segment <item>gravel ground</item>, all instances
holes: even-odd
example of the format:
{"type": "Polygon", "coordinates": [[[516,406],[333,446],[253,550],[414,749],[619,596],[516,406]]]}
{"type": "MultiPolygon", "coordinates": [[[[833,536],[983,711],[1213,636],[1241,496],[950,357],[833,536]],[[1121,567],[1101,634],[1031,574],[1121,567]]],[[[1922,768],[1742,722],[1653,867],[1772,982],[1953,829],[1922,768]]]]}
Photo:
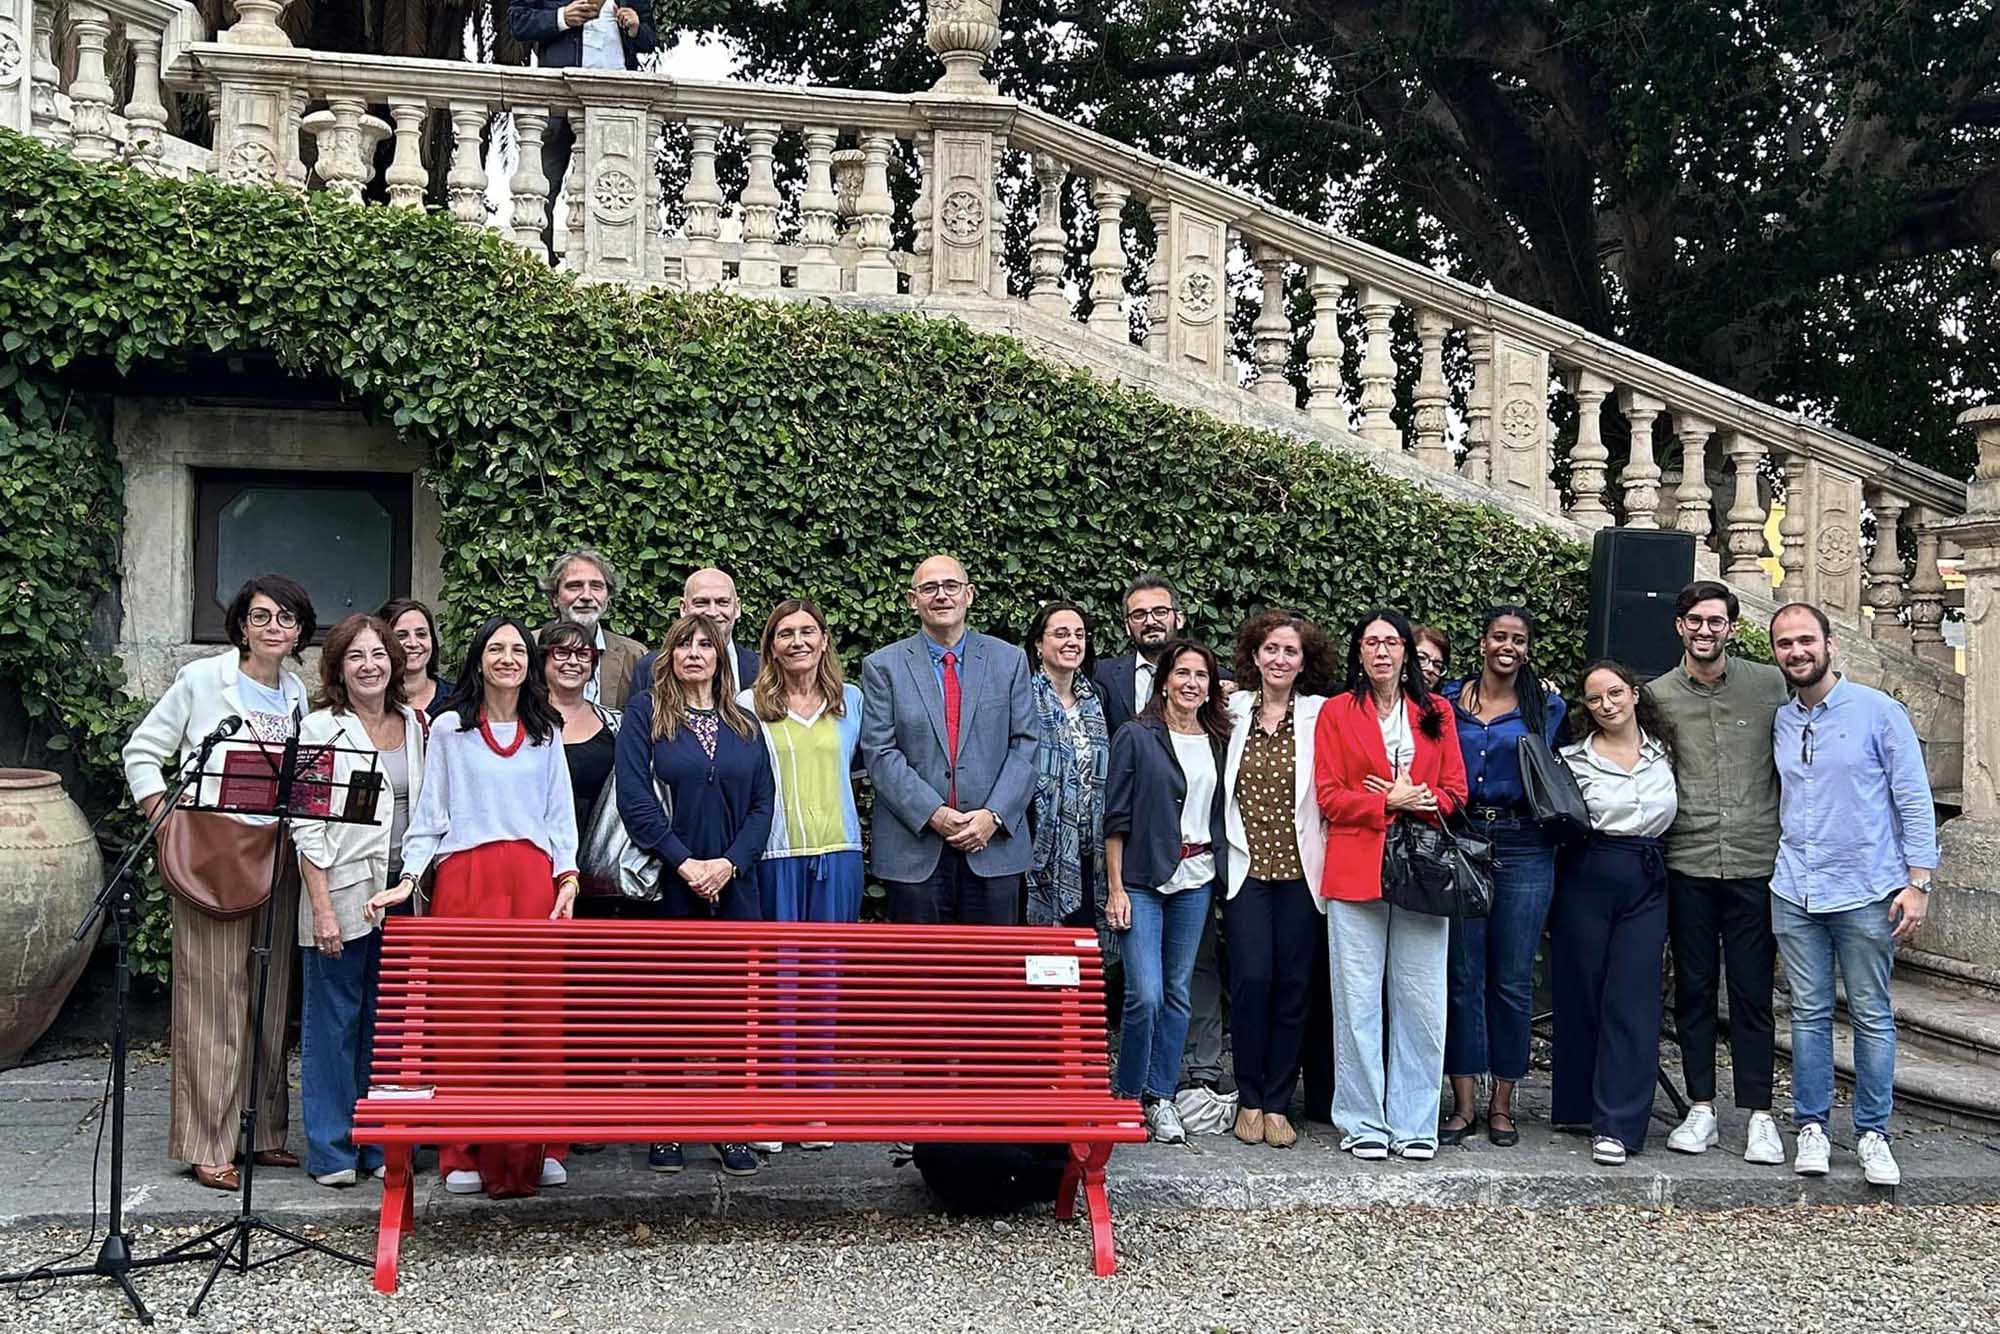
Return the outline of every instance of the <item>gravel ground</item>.
{"type": "MultiPolygon", "coordinates": [[[[1042,1213],[1006,1220],[845,1218],[789,1223],[689,1220],[528,1228],[488,1221],[423,1229],[406,1247],[399,1295],[376,1296],[365,1274],[316,1257],[222,1280],[201,1321],[182,1315],[204,1267],[157,1269],[139,1280],[164,1330],[434,1331],[443,1334],[502,1329],[628,1331],[664,1329],[933,1331],[1177,1330],[1592,1331],[1990,1331],[2000,1319],[2000,1298],[1989,1287],[2000,1268],[2000,1207],[1878,1208],[1696,1214],[1625,1210],[1554,1212],[1417,1210],[1130,1213],[1119,1223],[1121,1273],[1103,1282],[1089,1275],[1087,1234],[1042,1213]]],[[[106,1285],[75,1279],[26,1304],[0,1295],[0,1328],[58,1332],[134,1327],[106,1285]]],[[[0,1233],[0,1267],[15,1269],[76,1244],[75,1232],[0,1233]]],[[[349,1231],[326,1239],[365,1254],[373,1238],[349,1231]]],[[[166,1244],[147,1236],[142,1255],[166,1244]]]]}

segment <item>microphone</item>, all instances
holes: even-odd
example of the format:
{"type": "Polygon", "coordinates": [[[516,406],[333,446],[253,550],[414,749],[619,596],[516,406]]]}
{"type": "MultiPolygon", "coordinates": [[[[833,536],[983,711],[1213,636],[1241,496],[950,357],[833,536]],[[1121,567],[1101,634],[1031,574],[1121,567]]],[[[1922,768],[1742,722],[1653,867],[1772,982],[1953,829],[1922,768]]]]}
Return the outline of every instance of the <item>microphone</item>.
{"type": "Polygon", "coordinates": [[[243,722],[240,716],[230,715],[222,719],[212,731],[203,738],[201,745],[205,748],[210,747],[231,736],[241,729],[243,722]]]}

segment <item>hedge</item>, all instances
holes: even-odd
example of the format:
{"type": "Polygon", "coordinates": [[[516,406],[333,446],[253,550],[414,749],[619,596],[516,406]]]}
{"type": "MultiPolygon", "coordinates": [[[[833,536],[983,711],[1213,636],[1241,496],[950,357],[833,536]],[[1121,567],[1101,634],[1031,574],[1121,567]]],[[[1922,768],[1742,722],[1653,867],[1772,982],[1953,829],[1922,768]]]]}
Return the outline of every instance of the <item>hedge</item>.
{"type": "MultiPolygon", "coordinates": [[[[735,572],[754,636],[758,610],[799,592],[822,601],[848,662],[913,628],[903,591],[913,564],[933,549],[961,553],[978,588],[973,624],[1015,638],[1040,599],[1070,596],[1095,613],[1103,651],[1120,650],[1116,593],[1134,572],[1160,569],[1182,586],[1195,632],[1219,641],[1251,609],[1284,602],[1340,628],[1369,605],[1401,606],[1469,647],[1478,611],[1495,602],[1522,602],[1538,615],[1540,670],[1564,677],[1581,658],[1587,551],[1553,533],[1376,472],[1364,459],[1229,424],[1035,361],[1015,342],[916,316],[576,285],[492,234],[469,231],[441,213],[348,206],[327,196],[166,180],[85,164],[14,134],[0,138],[0,463],[13,490],[36,497],[35,523],[7,525],[0,568],[13,592],[0,621],[0,674],[57,737],[85,749],[96,801],[116,791],[115,748],[133,708],[116,696],[117,669],[90,656],[81,641],[86,609],[116,574],[117,467],[89,414],[53,414],[82,380],[244,354],[336,386],[349,402],[425,451],[440,506],[451,639],[496,610],[539,614],[532,578],[557,550],[582,542],[604,548],[625,575],[614,624],[645,639],[662,634],[685,571],[712,562],[735,572]]],[[[144,965],[157,976],[166,966],[155,929],[144,965]]]]}

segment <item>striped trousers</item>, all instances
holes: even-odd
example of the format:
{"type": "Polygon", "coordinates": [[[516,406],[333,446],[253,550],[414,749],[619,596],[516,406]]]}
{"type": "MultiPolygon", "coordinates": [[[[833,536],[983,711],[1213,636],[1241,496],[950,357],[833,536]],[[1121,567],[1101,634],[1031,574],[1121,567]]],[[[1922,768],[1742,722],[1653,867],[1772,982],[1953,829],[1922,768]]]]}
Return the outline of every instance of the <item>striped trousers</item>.
{"type": "Polygon", "coordinates": [[[190,1164],[225,1164],[234,1160],[240,1148],[240,1114],[248,1087],[253,1040],[263,1047],[257,1102],[256,1152],[285,1146],[290,1112],[285,1039],[297,957],[298,874],[293,869],[263,910],[230,921],[214,918],[172,897],[172,1064],[169,1157],[190,1164]],[[266,913],[273,913],[269,988],[262,1032],[251,1034],[258,969],[253,947],[262,935],[266,913]]]}

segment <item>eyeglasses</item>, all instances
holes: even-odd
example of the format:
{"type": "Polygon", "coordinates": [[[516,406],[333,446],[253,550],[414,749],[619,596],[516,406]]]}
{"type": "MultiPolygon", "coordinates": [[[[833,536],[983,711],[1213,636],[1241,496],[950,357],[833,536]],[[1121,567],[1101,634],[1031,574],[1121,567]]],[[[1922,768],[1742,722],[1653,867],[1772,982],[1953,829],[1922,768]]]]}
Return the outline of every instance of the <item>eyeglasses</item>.
{"type": "Polygon", "coordinates": [[[1170,623],[1176,613],[1176,609],[1170,606],[1154,608],[1135,609],[1128,612],[1126,618],[1129,623],[1144,623],[1151,622],[1170,623]]]}
{"type": "Polygon", "coordinates": [[[1403,643],[1401,637],[1368,637],[1361,641],[1362,649],[1371,651],[1399,646],[1403,643]]]}
{"type": "Polygon", "coordinates": [[[1443,669],[1446,664],[1445,659],[1432,653],[1419,650],[1416,656],[1421,665],[1432,668],[1443,669]]]}
{"type": "Polygon", "coordinates": [[[965,591],[968,586],[965,582],[957,580],[939,580],[926,582],[914,586],[914,590],[920,597],[929,598],[941,595],[955,598],[965,591]]]}
{"type": "Polygon", "coordinates": [[[1801,761],[1802,766],[1811,767],[1813,755],[1814,723],[1808,722],[1802,731],[1801,761]]]}
{"type": "Polygon", "coordinates": [[[1692,630],[1704,629],[1715,632],[1721,632],[1729,629],[1732,623],[1727,617],[1719,616],[1707,617],[1685,616],[1681,618],[1683,624],[1692,630]]]}
{"type": "Polygon", "coordinates": [[[296,629],[299,623],[297,618],[289,611],[281,610],[274,613],[264,608],[256,608],[247,613],[247,623],[254,628],[265,628],[275,620],[278,626],[283,629],[296,629]]]}
{"type": "Polygon", "coordinates": [[[554,661],[577,661],[591,663],[597,659],[598,651],[594,646],[568,645],[559,645],[545,649],[545,658],[554,661]]]}

